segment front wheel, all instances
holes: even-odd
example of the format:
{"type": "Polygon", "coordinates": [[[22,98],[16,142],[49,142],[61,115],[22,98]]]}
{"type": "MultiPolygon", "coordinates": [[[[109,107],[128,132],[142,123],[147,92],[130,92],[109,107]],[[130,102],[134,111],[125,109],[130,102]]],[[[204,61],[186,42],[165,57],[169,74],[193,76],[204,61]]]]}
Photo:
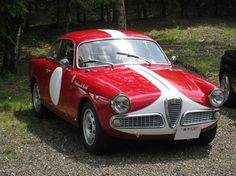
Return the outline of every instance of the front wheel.
{"type": "Polygon", "coordinates": [[[212,142],[214,140],[217,130],[217,126],[215,126],[215,127],[211,129],[208,131],[201,133],[200,138],[199,136],[198,142],[200,145],[205,146],[212,142]]]}
{"type": "Polygon", "coordinates": [[[42,103],[40,93],[39,87],[37,82],[34,82],[33,84],[32,97],[32,101],[33,109],[35,113],[35,114],[38,118],[42,118],[46,113],[47,110],[42,103]]]}
{"type": "Polygon", "coordinates": [[[91,102],[86,102],[82,110],[81,123],[81,129],[82,137],[84,145],[87,150],[88,151],[95,154],[99,154],[105,152],[107,148],[108,144],[109,138],[104,132],[99,122],[96,111],[91,102]]]}

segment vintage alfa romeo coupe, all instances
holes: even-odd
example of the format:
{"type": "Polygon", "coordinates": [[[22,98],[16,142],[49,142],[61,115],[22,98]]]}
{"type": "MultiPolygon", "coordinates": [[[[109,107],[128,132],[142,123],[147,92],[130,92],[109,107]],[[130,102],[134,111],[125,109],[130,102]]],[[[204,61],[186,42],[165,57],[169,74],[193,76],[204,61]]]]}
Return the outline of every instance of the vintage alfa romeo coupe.
{"type": "Polygon", "coordinates": [[[174,59],[169,60],[155,40],[148,36],[140,33],[130,31],[104,30],[84,30],[63,35],[54,42],[46,58],[35,58],[30,60],[29,65],[29,76],[31,88],[33,109],[38,117],[44,117],[46,110],[52,111],[74,125],[81,128],[81,132],[85,147],[89,151],[94,153],[103,151],[107,146],[107,142],[111,136],[120,138],[141,140],[144,139],[160,139],[187,140],[194,139],[201,144],[206,145],[214,139],[217,128],[217,122],[220,117],[221,107],[224,101],[224,94],[222,90],[215,85],[193,74],[175,68],[170,64],[174,59]]]}

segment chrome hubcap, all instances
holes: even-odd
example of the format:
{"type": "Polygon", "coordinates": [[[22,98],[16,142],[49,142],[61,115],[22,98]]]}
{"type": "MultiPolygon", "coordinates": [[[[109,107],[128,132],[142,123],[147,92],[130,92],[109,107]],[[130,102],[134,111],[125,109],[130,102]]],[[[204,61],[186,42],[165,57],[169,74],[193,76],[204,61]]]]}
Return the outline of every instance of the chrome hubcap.
{"type": "Polygon", "coordinates": [[[83,131],[85,140],[87,144],[91,146],[94,143],[96,130],[95,122],[95,118],[93,113],[91,109],[87,108],[89,109],[86,109],[84,114],[83,121],[83,131]]]}
{"type": "Polygon", "coordinates": [[[221,87],[224,91],[224,96],[225,100],[228,100],[230,91],[230,84],[229,77],[227,75],[223,75],[221,81],[221,87]]]}
{"type": "Polygon", "coordinates": [[[33,105],[36,112],[39,112],[40,111],[41,103],[39,89],[37,84],[35,82],[33,90],[33,105]]]}

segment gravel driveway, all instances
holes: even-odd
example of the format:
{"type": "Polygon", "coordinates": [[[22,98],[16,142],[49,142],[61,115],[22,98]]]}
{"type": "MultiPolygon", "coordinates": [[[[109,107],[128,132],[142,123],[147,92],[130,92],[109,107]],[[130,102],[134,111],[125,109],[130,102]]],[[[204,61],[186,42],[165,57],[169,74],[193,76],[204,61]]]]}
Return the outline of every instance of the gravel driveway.
{"type": "MultiPolygon", "coordinates": [[[[210,146],[204,147],[197,146],[192,143],[182,142],[148,142],[138,143],[121,141],[123,142],[116,141],[113,152],[107,154],[103,156],[98,156],[87,153],[83,147],[81,139],[78,134],[78,130],[62,120],[58,118],[50,118],[41,120],[37,120],[37,129],[33,126],[26,129],[23,135],[9,135],[6,130],[0,128],[0,176],[9,175],[46,175],[50,176],[57,175],[76,175],[80,176],[87,175],[101,176],[118,175],[124,176],[125,175],[180,175],[236,175],[236,109],[224,108],[222,117],[220,121],[217,136],[210,146]],[[25,142],[20,144],[16,141],[23,138],[25,142]],[[6,150],[10,145],[13,150],[13,155],[11,150],[6,150]]],[[[30,122],[30,118],[34,118],[32,112],[22,111],[15,114],[18,120],[26,124],[30,122]]]]}

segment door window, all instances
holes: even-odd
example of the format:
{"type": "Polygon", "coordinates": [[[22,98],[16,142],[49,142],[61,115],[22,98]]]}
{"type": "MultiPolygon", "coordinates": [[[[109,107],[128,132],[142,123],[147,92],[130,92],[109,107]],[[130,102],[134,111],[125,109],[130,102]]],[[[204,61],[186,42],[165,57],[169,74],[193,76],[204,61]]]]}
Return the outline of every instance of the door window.
{"type": "Polygon", "coordinates": [[[68,59],[70,67],[71,66],[73,66],[74,50],[74,43],[70,40],[62,40],[62,43],[60,49],[58,53],[58,59],[59,61],[63,59],[68,59]]]}
{"type": "Polygon", "coordinates": [[[54,42],[49,53],[48,54],[47,58],[55,60],[58,60],[58,52],[61,44],[61,40],[57,40],[59,41],[54,42]]]}

